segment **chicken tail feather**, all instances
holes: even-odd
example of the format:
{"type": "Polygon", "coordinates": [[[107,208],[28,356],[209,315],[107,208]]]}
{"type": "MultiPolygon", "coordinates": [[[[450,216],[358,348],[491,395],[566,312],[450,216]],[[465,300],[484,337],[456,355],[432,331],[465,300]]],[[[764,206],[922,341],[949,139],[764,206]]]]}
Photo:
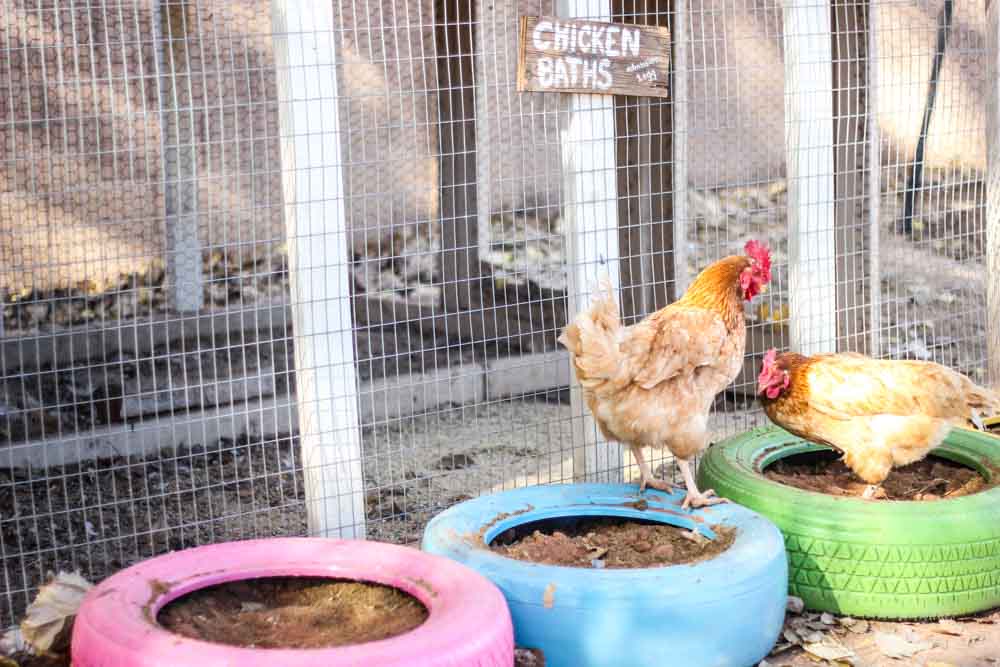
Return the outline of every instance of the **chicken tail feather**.
{"type": "Polygon", "coordinates": [[[622,327],[613,290],[608,280],[601,280],[601,287],[588,309],[582,312],[565,329],[557,340],[570,351],[574,358],[579,380],[584,386],[595,381],[606,381],[615,378],[619,370],[619,337],[622,327]]]}

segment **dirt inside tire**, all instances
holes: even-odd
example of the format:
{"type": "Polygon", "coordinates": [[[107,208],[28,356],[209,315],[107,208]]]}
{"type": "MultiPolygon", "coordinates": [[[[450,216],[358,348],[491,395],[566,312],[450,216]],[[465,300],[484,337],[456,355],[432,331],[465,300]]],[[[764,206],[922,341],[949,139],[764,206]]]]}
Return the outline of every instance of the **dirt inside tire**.
{"type": "Polygon", "coordinates": [[[511,528],[497,536],[489,545],[492,550],[501,555],[518,560],[550,565],[602,569],[642,568],[694,563],[710,559],[727,550],[735,541],[736,529],[724,526],[711,526],[718,538],[712,540],[686,529],[663,523],[619,517],[567,517],[532,522],[511,528]]]}
{"type": "Polygon", "coordinates": [[[197,590],[169,603],[158,613],[157,620],[165,629],[189,638],[241,647],[298,649],[325,648],[358,644],[391,638],[412,631],[426,620],[429,611],[416,598],[396,588],[370,583],[319,578],[274,577],[237,581],[197,590]]]}
{"type": "MultiPolygon", "coordinates": [[[[969,495],[990,489],[997,483],[987,481],[978,471],[946,459],[931,455],[920,461],[894,469],[881,486],[883,491],[872,500],[921,501],[932,501],[969,495]]],[[[853,473],[840,459],[840,455],[829,450],[795,455],[781,459],[767,467],[763,473],[766,478],[782,484],[809,491],[839,496],[861,497],[868,485],[853,473]]]]}

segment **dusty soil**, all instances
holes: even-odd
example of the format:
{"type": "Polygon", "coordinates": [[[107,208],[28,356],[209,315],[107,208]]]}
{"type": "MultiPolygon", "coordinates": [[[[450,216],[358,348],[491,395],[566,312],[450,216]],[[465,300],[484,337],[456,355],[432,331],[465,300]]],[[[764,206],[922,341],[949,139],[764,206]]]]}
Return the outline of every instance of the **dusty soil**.
{"type": "Polygon", "coordinates": [[[625,521],[616,517],[597,517],[575,521],[560,529],[551,526],[551,519],[511,529],[495,538],[491,547],[495,552],[518,560],[562,566],[594,568],[639,568],[691,563],[709,559],[729,549],[735,538],[735,529],[722,526],[712,526],[719,538],[711,540],[687,530],[666,524],[625,521]]]}
{"type": "MultiPolygon", "coordinates": [[[[931,455],[923,460],[893,470],[882,485],[884,494],[877,496],[876,500],[930,501],[963,496],[979,492],[995,486],[976,471],[948,460],[931,455]]],[[[833,495],[861,497],[867,485],[859,478],[839,459],[839,455],[832,452],[821,452],[794,456],[778,461],[765,470],[764,475],[768,479],[801,489],[833,495]]]]}
{"type": "Polygon", "coordinates": [[[320,648],[358,644],[385,639],[409,632],[423,623],[428,615],[426,608],[413,596],[392,587],[354,581],[287,577],[239,581],[198,590],[170,603],[160,611],[157,621],[166,629],[187,637],[235,646],[265,648],[320,648]]]}
{"type": "Polygon", "coordinates": [[[0,657],[0,667],[71,667],[70,658],[68,655],[37,656],[25,654],[16,654],[8,658],[0,657]]]}

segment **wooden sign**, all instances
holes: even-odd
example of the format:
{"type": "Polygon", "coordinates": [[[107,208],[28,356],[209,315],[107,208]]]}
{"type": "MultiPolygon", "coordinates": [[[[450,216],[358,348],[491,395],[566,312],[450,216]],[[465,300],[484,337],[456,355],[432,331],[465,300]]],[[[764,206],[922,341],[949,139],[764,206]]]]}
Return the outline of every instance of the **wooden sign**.
{"type": "Polygon", "coordinates": [[[632,25],[544,16],[522,16],[520,22],[517,91],[562,92],[668,97],[670,50],[670,33],[667,27],[632,25]]]}

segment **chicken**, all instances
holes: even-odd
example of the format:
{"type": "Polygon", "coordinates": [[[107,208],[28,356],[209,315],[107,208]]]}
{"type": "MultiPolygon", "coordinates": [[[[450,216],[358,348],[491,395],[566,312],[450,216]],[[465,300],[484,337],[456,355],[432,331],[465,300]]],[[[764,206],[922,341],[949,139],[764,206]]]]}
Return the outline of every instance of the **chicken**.
{"type": "Polygon", "coordinates": [[[683,475],[687,493],[682,507],[697,507],[723,502],[710,490],[699,493],[688,462],[708,445],[708,413],[717,394],[731,384],[741,369],[746,337],[743,301],[750,301],[771,279],[771,262],[768,247],[751,240],[745,246],[746,256],[729,256],[710,265],[699,274],[682,298],[631,326],[624,328],[610,287],[566,327],[558,340],[570,351],[587,406],[605,438],[628,445],[640,468],[640,493],[648,487],[669,491],[670,485],[654,478],[640,447],[667,448],[674,454],[683,475]]]}
{"type": "Polygon", "coordinates": [[[982,416],[995,414],[1000,408],[1000,398],[991,390],[978,386],[961,374],[934,362],[901,360],[877,360],[855,353],[824,354],[808,357],[793,353],[778,354],[773,348],[765,356],[758,379],[758,395],[767,416],[773,423],[804,439],[829,446],[841,453],[845,464],[868,484],[863,497],[871,498],[881,494],[881,484],[893,468],[920,460],[941,443],[953,426],[968,428],[971,423],[982,429],[982,416]]]}

